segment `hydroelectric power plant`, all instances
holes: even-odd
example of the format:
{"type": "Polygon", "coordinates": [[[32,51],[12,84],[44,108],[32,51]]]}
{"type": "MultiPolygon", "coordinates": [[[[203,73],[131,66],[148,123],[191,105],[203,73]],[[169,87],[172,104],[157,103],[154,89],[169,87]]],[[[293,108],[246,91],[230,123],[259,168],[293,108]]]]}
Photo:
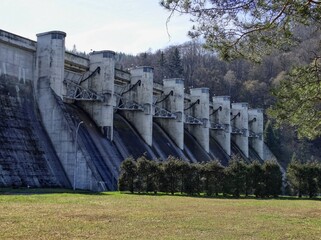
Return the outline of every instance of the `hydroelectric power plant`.
{"type": "Polygon", "coordinates": [[[192,88],[189,93],[184,91],[184,80],[178,78],[164,79],[162,84],[153,83],[153,68],[149,66],[136,67],[125,71],[115,68],[115,53],[111,51],[93,51],[88,58],[65,51],[65,42],[66,32],[54,31],[37,34],[37,42],[0,30],[0,99],[1,103],[0,140],[0,187],[63,187],[103,191],[116,189],[120,163],[129,156],[136,158],[145,154],[149,159],[164,160],[170,155],[192,162],[205,161],[217,159],[225,166],[233,154],[239,154],[248,161],[255,160],[263,161],[272,157],[271,153],[263,142],[263,110],[249,108],[247,103],[230,103],[230,96],[210,96],[208,88],[192,88]]]}

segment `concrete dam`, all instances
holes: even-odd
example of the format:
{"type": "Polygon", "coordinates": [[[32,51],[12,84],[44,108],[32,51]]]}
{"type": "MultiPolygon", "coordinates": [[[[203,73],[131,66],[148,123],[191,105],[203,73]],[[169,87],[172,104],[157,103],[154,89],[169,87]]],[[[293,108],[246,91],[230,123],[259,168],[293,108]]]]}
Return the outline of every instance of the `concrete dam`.
{"type": "Polygon", "coordinates": [[[1,115],[0,128],[0,187],[61,187],[83,189],[97,191],[116,190],[121,161],[130,156],[136,158],[145,154],[149,159],[164,160],[170,155],[191,162],[209,161],[217,158],[225,166],[233,154],[239,154],[247,161],[257,160],[262,161],[271,158],[271,154],[263,141],[263,110],[249,108],[247,103],[230,103],[230,96],[210,96],[208,88],[192,88],[189,93],[184,91],[184,80],[179,78],[164,79],[162,84],[153,82],[153,68],[149,66],[136,67],[125,71],[115,68],[115,52],[107,50],[91,52],[88,58],[65,51],[66,32],[54,31],[37,34],[37,42],[0,29],[0,87],[1,115]]]}

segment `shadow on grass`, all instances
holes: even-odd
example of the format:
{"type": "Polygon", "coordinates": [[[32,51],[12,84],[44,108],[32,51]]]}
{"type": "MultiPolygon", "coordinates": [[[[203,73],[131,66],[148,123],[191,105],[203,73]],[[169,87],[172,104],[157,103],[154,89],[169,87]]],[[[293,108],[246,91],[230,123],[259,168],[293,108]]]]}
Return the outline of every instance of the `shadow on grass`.
{"type": "Polygon", "coordinates": [[[82,190],[78,190],[78,189],[74,191],[72,189],[56,188],[0,188],[0,195],[28,195],[47,194],[73,194],[92,195],[108,195],[108,192],[97,192],[82,190]]]}
{"type": "Polygon", "coordinates": [[[298,198],[300,197],[294,196],[285,196],[271,197],[259,198],[252,195],[247,196],[243,195],[239,196],[241,197],[237,197],[230,195],[226,195],[220,194],[217,196],[208,196],[204,194],[196,195],[192,195],[177,193],[174,194],[158,192],[159,193],[137,193],[123,192],[119,192],[122,194],[144,196],[149,196],[160,197],[164,196],[181,197],[195,198],[210,199],[232,199],[236,200],[240,199],[240,200],[244,199],[263,200],[294,200],[321,201],[321,197],[320,196],[312,198],[306,197],[298,198]]]}
{"type": "Polygon", "coordinates": [[[317,201],[321,201],[321,197],[319,196],[311,198],[310,198],[306,196],[300,198],[296,196],[281,196],[275,199],[282,200],[305,200],[312,201],[310,200],[317,201]]]}
{"type": "Polygon", "coordinates": [[[97,192],[82,190],[77,190],[73,191],[72,189],[56,188],[0,188],[0,195],[29,195],[52,194],[70,194],[87,195],[110,196],[120,194],[142,196],[161,197],[165,196],[170,197],[185,197],[190,198],[213,199],[232,199],[236,200],[238,199],[242,200],[242,199],[265,200],[290,200],[313,201],[321,201],[321,196],[316,196],[318,197],[311,198],[304,196],[300,198],[296,196],[282,196],[274,197],[258,198],[253,195],[246,196],[242,194],[239,198],[231,195],[226,195],[220,194],[217,196],[208,196],[203,193],[199,195],[192,195],[184,194],[176,192],[174,195],[170,193],[158,192],[156,194],[151,192],[147,193],[131,193],[127,191],[121,192],[116,191],[112,192],[97,192]]]}

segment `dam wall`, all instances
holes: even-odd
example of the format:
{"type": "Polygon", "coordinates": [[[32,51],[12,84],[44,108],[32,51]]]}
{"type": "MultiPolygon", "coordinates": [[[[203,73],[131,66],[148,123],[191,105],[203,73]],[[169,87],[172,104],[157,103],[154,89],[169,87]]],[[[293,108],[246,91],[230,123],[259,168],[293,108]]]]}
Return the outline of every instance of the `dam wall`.
{"type": "Polygon", "coordinates": [[[70,182],[53,147],[51,140],[46,131],[38,111],[37,104],[34,97],[34,81],[36,74],[36,43],[32,41],[16,35],[1,31],[0,32],[0,118],[0,187],[71,187],[70,182]]]}
{"type": "Polygon", "coordinates": [[[68,187],[101,191],[116,189],[116,184],[120,165],[123,159],[131,156],[136,158],[144,154],[149,158],[161,161],[171,155],[189,162],[209,161],[217,158],[223,165],[227,165],[232,154],[238,153],[249,161],[253,155],[263,161],[268,157],[263,141],[263,111],[259,109],[249,109],[247,103],[230,103],[230,96],[211,96],[208,87],[193,88],[187,93],[184,89],[184,80],[179,78],[164,79],[162,84],[153,83],[153,66],[139,66],[126,71],[115,68],[115,52],[109,50],[95,51],[86,57],[65,51],[66,32],[54,31],[37,34],[37,42],[0,30],[0,90],[4,120],[1,127],[1,141],[11,143],[12,133],[28,135],[25,141],[17,141],[9,147],[0,146],[0,185],[9,186],[16,180],[9,181],[9,177],[24,176],[17,169],[21,168],[17,151],[26,144],[23,154],[35,155],[37,159],[25,162],[31,169],[21,181],[21,185],[48,186],[68,187]],[[43,169],[34,175],[32,167],[43,169]],[[24,129],[13,125],[18,123],[24,125],[24,129]],[[10,126],[10,118],[14,124],[10,126]],[[256,154],[251,154],[252,149],[256,154]]]}

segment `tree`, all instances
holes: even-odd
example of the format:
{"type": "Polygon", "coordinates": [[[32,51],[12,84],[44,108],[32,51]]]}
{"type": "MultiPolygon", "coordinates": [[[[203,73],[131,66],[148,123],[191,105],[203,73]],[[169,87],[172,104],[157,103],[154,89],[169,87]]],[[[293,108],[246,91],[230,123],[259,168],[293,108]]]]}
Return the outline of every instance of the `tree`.
{"type": "Polygon", "coordinates": [[[204,164],[202,170],[204,181],[204,189],[205,193],[209,196],[211,196],[214,194],[218,195],[222,190],[223,186],[224,174],[224,168],[220,163],[219,161],[215,160],[216,161],[211,161],[204,164]]]}
{"type": "Polygon", "coordinates": [[[310,139],[313,139],[321,135],[321,120],[320,122],[321,115],[320,106],[321,100],[320,96],[321,88],[321,62],[319,58],[311,64],[303,67],[296,67],[281,81],[278,87],[274,89],[273,93],[278,100],[274,106],[269,111],[270,115],[275,118],[279,124],[288,124],[291,126],[296,127],[299,137],[306,137],[310,139]]]}
{"type": "Polygon", "coordinates": [[[234,156],[231,160],[229,166],[224,169],[225,174],[224,189],[225,193],[229,193],[233,195],[235,197],[240,197],[240,193],[241,194],[245,193],[246,183],[247,166],[246,165],[244,161],[238,156],[234,156]]]}
{"type": "Polygon", "coordinates": [[[143,66],[150,66],[152,65],[152,61],[151,57],[152,53],[151,54],[151,49],[147,50],[149,51],[139,54],[139,58],[140,62],[139,64],[143,66]]]}
{"type": "Polygon", "coordinates": [[[249,166],[249,173],[251,181],[251,188],[253,189],[254,193],[254,194],[257,198],[259,197],[263,197],[264,193],[264,187],[265,189],[264,182],[264,176],[263,178],[264,173],[262,167],[262,165],[257,161],[253,161],[249,166]]]}
{"type": "Polygon", "coordinates": [[[194,25],[189,34],[192,38],[203,36],[206,41],[205,47],[218,51],[221,57],[228,60],[238,57],[243,57],[258,61],[262,56],[276,48],[285,48],[296,40],[293,36],[295,34],[293,26],[303,24],[307,24],[320,23],[321,15],[320,8],[321,2],[316,0],[291,1],[287,0],[272,1],[234,0],[161,0],[160,4],[171,12],[169,18],[176,12],[189,15],[194,25]]]}
{"type": "Polygon", "coordinates": [[[151,178],[151,182],[154,193],[155,194],[157,194],[157,192],[162,190],[162,179],[164,174],[161,162],[151,161],[150,170],[151,178]]]}
{"type": "Polygon", "coordinates": [[[227,71],[227,72],[224,77],[224,81],[228,84],[229,88],[228,94],[231,96],[231,94],[232,90],[237,89],[235,90],[240,90],[237,87],[237,79],[235,75],[235,72],[231,70],[227,71]]]}
{"type": "Polygon", "coordinates": [[[139,193],[140,192],[148,192],[155,191],[155,187],[156,185],[154,181],[153,175],[153,171],[155,171],[155,166],[153,162],[144,156],[137,158],[137,164],[136,162],[137,168],[137,174],[136,187],[139,193]]]}
{"type": "Polygon", "coordinates": [[[257,106],[258,102],[260,104],[265,104],[265,99],[267,98],[269,91],[269,89],[266,83],[265,82],[261,82],[258,80],[248,80],[244,82],[242,87],[243,91],[242,95],[251,106],[252,107],[262,107],[262,105],[257,106]]]}
{"type": "Polygon", "coordinates": [[[273,124],[274,123],[270,120],[269,119],[265,125],[264,134],[264,138],[265,142],[273,153],[279,155],[280,155],[279,150],[280,152],[280,148],[279,147],[281,143],[280,138],[280,134],[278,129],[274,128],[273,124]]]}
{"type": "Polygon", "coordinates": [[[318,163],[317,166],[317,184],[318,182],[319,195],[321,192],[321,163],[318,163]]]}
{"type": "Polygon", "coordinates": [[[282,173],[278,164],[275,160],[269,160],[265,161],[262,167],[264,174],[264,183],[265,187],[264,191],[264,195],[268,197],[271,196],[276,197],[281,193],[282,181],[282,173]]]}
{"type": "Polygon", "coordinates": [[[298,197],[301,198],[304,193],[304,189],[306,189],[306,187],[304,185],[304,175],[303,164],[296,159],[297,158],[293,157],[292,160],[288,166],[286,175],[289,182],[295,193],[297,193],[298,197]]]}
{"type": "Polygon", "coordinates": [[[167,187],[166,192],[170,192],[173,196],[174,194],[174,193],[182,189],[180,188],[181,184],[181,165],[182,161],[175,158],[176,157],[170,156],[169,156],[165,162],[163,164],[165,178],[168,184],[167,183],[167,187]]]}
{"type": "Polygon", "coordinates": [[[120,174],[118,182],[118,185],[119,191],[129,191],[132,193],[134,193],[134,183],[137,176],[137,167],[135,162],[133,158],[130,157],[130,158],[125,159],[122,163],[120,169],[120,174]]]}
{"type": "Polygon", "coordinates": [[[184,174],[183,187],[183,191],[187,194],[189,195],[200,194],[201,190],[201,168],[200,164],[194,163],[192,164],[186,163],[186,166],[184,174]]]}
{"type": "Polygon", "coordinates": [[[167,63],[164,52],[162,50],[160,53],[158,64],[159,62],[159,64],[161,79],[162,81],[165,77],[165,73],[167,65],[167,63]]]}
{"type": "Polygon", "coordinates": [[[176,46],[170,53],[168,61],[169,61],[168,68],[169,77],[174,78],[181,78],[183,75],[183,70],[180,53],[178,48],[176,46]]]}
{"type": "Polygon", "coordinates": [[[305,173],[305,178],[307,185],[307,191],[310,199],[316,196],[317,196],[318,190],[318,163],[314,161],[309,161],[304,165],[305,173]]]}
{"type": "MultiPolygon", "coordinates": [[[[286,0],[274,1],[262,0],[258,1],[248,0],[163,0],[159,2],[163,7],[171,11],[169,18],[176,12],[183,14],[188,14],[195,25],[189,33],[191,37],[203,36],[206,41],[205,47],[218,52],[221,58],[229,60],[241,57],[258,62],[262,60],[262,56],[270,53],[276,49],[287,51],[293,46],[297,45],[309,35],[320,34],[321,24],[320,0],[308,0],[296,1],[286,0]],[[310,29],[303,34],[302,29],[310,29]]],[[[287,123],[298,128],[299,136],[313,139],[321,135],[320,106],[320,63],[319,59],[321,55],[319,46],[311,57],[311,51],[304,55],[310,55],[311,66],[298,66],[288,74],[286,78],[281,81],[280,87],[273,92],[278,101],[271,111],[271,116],[277,118],[280,123],[287,123]]]]}
{"type": "Polygon", "coordinates": [[[319,165],[317,162],[313,161],[309,161],[305,163],[303,163],[299,162],[296,158],[293,158],[287,169],[287,178],[289,181],[293,189],[301,199],[302,195],[307,195],[311,198],[316,196],[318,192],[318,183],[319,169],[319,165]]]}

